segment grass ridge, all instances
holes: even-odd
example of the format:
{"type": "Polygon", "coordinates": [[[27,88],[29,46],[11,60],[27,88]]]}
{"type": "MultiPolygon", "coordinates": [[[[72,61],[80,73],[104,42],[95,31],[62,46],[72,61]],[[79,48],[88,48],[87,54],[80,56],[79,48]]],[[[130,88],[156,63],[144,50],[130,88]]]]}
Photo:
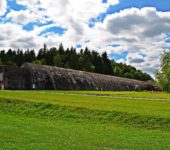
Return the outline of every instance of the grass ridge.
{"type": "Polygon", "coordinates": [[[101,123],[111,123],[118,124],[124,126],[130,126],[138,128],[155,129],[167,130],[170,131],[170,118],[163,118],[159,117],[151,116],[140,115],[135,113],[131,113],[115,111],[107,111],[95,110],[84,108],[72,106],[62,106],[60,105],[43,102],[34,102],[18,100],[2,99],[0,99],[0,110],[4,112],[20,114],[37,117],[41,117],[51,119],[64,119],[68,120],[70,119],[76,122],[83,122],[87,121],[101,123]]]}

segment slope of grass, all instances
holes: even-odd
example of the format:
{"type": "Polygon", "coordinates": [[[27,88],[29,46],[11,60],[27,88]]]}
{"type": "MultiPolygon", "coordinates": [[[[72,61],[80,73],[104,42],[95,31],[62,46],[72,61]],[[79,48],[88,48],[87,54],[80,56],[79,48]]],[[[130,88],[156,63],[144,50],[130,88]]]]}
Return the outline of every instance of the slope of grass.
{"type": "Polygon", "coordinates": [[[154,116],[155,117],[146,116],[142,116],[138,114],[114,111],[109,111],[93,110],[79,107],[67,106],[54,105],[46,103],[42,103],[28,102],[17,100],[1,100],[0,103],[0,110],[8,113],[10,112],[18,114],[24,114],[24,115],[40,117],[51,119],[58,119],[71,120],[77,122],[90,122],[103,123],[107,123],[111,124],[116,123],[123,126],[140,127],[151,129],[156,129],[169,130],[170,132],[170,118],[162,118],[154,116]]]}
{"type": "Polygon", "coordinates": [[[103,124],[94,124],[89,122],[83,123],[76,123],[71,121],[59,120],[54,121],[46,119],[37,118],[29,117],[18,115],[5,114],[0,111],[0,149],[3,150],[50,150],[166,150],[170,149],[170,133],[168,132],[156,130],[149,130],[130,128],[124,128],[113,125],[103,124]]]}
{"type": "MultiPolygon", "coordinates": [[[[132,113],[136,113],[142,115],[155,116],[165,118],[169,118],[170,116],[170,99],[158,100],[141,99],[133,99],[134,92],[128,95],[133,98],[112,97],[108,97],[85,95],[81,95],[81,91],[79,95],[70,94],[71,90],[70,92],[65,92],[64,94],[59,92],[44,91],[21,91],[23,92],[15,91],[17,92],[9,91],[3,91],[1,92],[0,93],[0,99],[4,99],[21,100],[36,102],[42,102],[60,105],[65,106],[72,106],[85,108],[94,110],[95,109],[105,111],[114,111],[132,113]]],[[[116,92],[112,92],[113,95],[116,92]]],[[[146,96],[144,92],[143,95],[145,95],[146,96]]],[[[141,92],[138,93],[142,94],[141,92]]]]}
{"type": "Polygon", "coordinates": [[[131,92],[133,93],[125,92],[104,92],[82,91],[0,91],[0,149],[5,150],[47,150],[45,149],[52,150],[166,150],[170,149],[170,101],[169,96],[164,93],[160,93],[163,98],[162,100],[158,97],[147,94],[149,92],[131,92]],[[145,95],[146,99],[140,96],[145,95]],[[135,97],[139,97],[141,99],[135,99],[135,97]]]}

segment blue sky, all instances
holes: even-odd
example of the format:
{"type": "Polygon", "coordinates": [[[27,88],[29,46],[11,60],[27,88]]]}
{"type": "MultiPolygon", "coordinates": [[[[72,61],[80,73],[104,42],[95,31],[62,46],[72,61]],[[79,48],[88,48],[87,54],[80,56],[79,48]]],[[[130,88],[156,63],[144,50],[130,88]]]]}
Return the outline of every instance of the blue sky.
{"type": "Polygon", "coordinates": [[[9,11],[12,10],[20,11],[21,10],[25,10],[28,8],[26,6],[18,4],[16,1],[17,0],[8,0],[7,2],[8,8],[9,6],[9,11]]]}
{"type": "Polygon", "coordinates": [[[170,0],[93,0],[28,0],[0,0],[0,29],[2,32],[0,36],[0,45],[1,49],[7,49],[11,48],[15,49],[20,48],[24,50],[28,48],[33,48],[38,50],[45,42],[50,47],[57,46],[62,42],[66,48],[73,46],[79,49],[87,46],[91,49],[100,52],[107,51],[110,58],[114,60],[132,65],[148,73],[153,74],[155,70],[159,69],[160,63],[159,64],[160,54],[165,50],[169,51],[170,47],[170,0]]]}

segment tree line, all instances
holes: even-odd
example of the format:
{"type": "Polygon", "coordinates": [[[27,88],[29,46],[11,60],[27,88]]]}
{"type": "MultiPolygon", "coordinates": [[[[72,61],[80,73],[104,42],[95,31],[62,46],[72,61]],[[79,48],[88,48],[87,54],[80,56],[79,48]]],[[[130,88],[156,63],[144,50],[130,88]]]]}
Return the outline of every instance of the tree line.
{"type": "Polygon", "coordinates": [[[16,50],[13,50],[9,49],[8,51],[2,50],[0,52],[0,65],[7,65],[16,66],[20,67],[24,62],[28,62],[36,64],[48,65],[79,70],[84,71],[92,72],[101,74],[112,75],[116,76],[123,77],[140,80],[145,81],[149,81],[149,80],[153,81],[152,77],[146,73],[144,73],[141,71],[136,69],[135,67],[121,63],[117,63],[113,60],[109,60],[108,56],[106,52],[104,52],[101,54],[97,53],[99,52],[89,50],[87,47],[85,49],[81,49],[79,52],[74,48],[73,47],[65,49],[61,43],[58,48],[54,47],[47,49],[47,47],[44,43],[44,47],[39,50],[37,54],[36,55],[35,50],[29,50],[24,51],[20,49],[16,50]]]}

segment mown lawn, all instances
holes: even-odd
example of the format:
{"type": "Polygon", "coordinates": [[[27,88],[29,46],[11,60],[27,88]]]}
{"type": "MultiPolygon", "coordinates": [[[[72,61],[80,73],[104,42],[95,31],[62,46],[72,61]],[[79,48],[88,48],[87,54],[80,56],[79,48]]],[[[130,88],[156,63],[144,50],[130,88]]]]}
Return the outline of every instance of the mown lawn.
{"type": "MultiPolygon", "coordinates": [[[[170,95],[169,93],[159,92],[160,91],[155,92],[149,91],[151,92],[147,91],[139,92],[132,91],[134,92],[130,91],[122,91],[124,92],[120,91],[115,92],[109,91],[57,91],[57,93],[73,94],[84,94],[104,96],[113,96],[118,97],[116,96],[120,97],[139,98],[156,99],[170,99],[170,95]]],[[[47,92],[53,93],[55,92],[56,94],[56,91],[49,91],[47,92]]]]}
{"type": "Polygon", "coordinates": [[[157,116],[169,118],[170,116],[170,94],[162,93],[157,94],[149,92],[144,92],[142,95],[142,92],[106,92],[107,93],[109,93],[113,96],[107,97],[108,96],[103,96],[104,92],[96,92],[100,96],[93,95],[87,95],[87,93],[92,93],[94,94],[95,92],[85,91],[81,92],[81,91],[74,92],[76,91],[62,91],[64,92],[58,91],[6,91],[0,91],[0,99],[4,99],[21,100],[36,102],[41,102],[54,104],[70,106],[81,107],[89,109],[94,109],[106,111],[118,111],[122,112],[135,113],[143,115],[157,116]],[[141,98],[143,97],[147,97],[147,99],[145,98],[141,99],[137,99],[134,97],[140,96],[141,94],[141,98]],[[154,95],[158,94],[158,98],[154,95]],[[81,94],[86,92],[86,95],[81,94]],[[165,99],[158,99],[161,97],[165,99]],[[124,97],[122,97],[123,93],[124,93],[124,97]],[[116,95],[115,97],[112,95],[116,95]],[[101,97],[100,94],[102,95],[101,97]],[[149,95],[148,97],[146,96],[149,95]]]}
{"type": "Polygon", "coordinates": [[[71,121],[57,120],[53,121],[51,120],[38,118],[28,117],[17,115],[5,114],[1,112],[0,115],[0,149],[5,150],[166,150],[170,149],[170,133],[165,131],[153,130],[138,129],[132,128],[124,128],[114,125],[88,123],[76,123],[71,121]]]}
{"type": "Polygon", "coordinates": [[[75,150],[166,150],[170,149],[170,94],[163,93],[141,92],[105,92],[83,91],[0,91],[0,149],[5,150],[75,150]]]}

